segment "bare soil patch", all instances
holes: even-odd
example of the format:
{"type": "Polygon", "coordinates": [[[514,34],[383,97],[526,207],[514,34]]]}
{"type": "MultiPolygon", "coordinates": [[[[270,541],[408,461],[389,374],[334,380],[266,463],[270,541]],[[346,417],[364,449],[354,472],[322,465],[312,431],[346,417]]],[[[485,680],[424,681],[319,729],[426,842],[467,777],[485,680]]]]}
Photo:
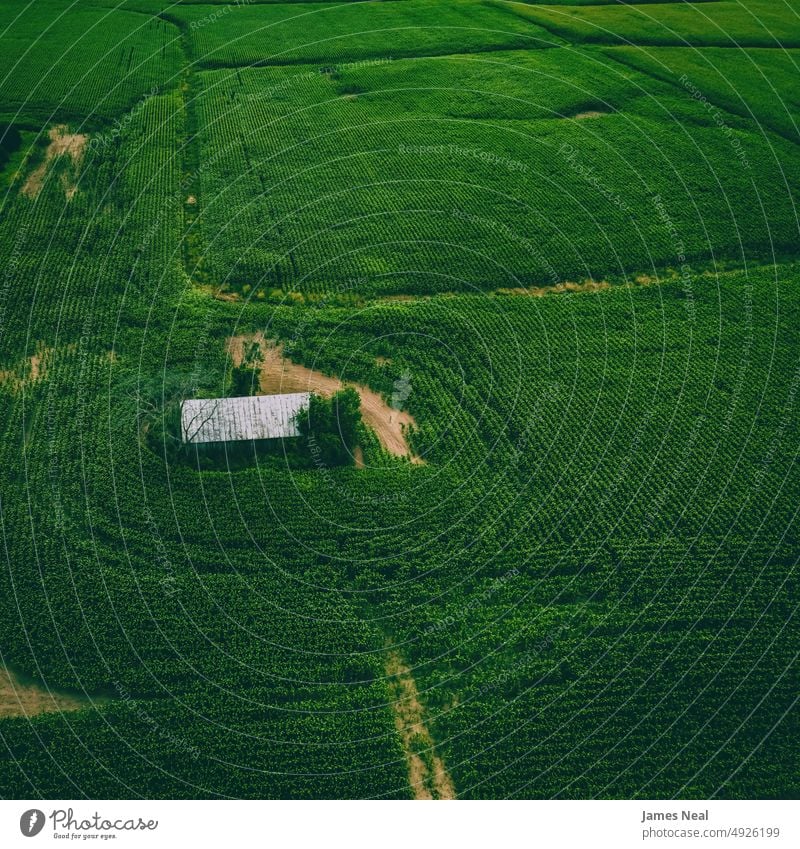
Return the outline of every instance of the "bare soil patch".
{"type": "Polygon", "coordinates": [[[401,740],[408,764],[409,780],[416,799],[456,799],[455,787],[442,759],[435,751],[435,745],[425,721],[425,714],[414,679],[410,670],[396,651],[389,651],[385,666],[392,703],[395,725],[401,740]]]}
{"type": "Polygon", "coordinates": [[[203,284],[204,285],[195,284],[197,289],[210,297],[223,301],[233,303],[241,301],[241,298],[238,293],[229,291],[224,289],[209,285],[203,284]]]}
{"type": "Polygon", "coordinates": [[[533,297],[542,297],[554,294],[596,292],[610,288],[610,283],[604,280],[599,281],[589,280],[581,283],[566,281],[552,286],[532,287],[501,288],[496,290],[497,294],[508,295],[525,295],[533,297]]]}
{"type": "Polygon", "coordinates": [[[610,114],[609,112],[605,111],[591,110],[580,112],[572,116],[572,119],[577,120],[596,119],[604,116],[610,114]]]}
{"type": "MultiPolygon", "coordinates": [[[[17,392],[46,378],[48,371],[52,365],[57,352],[55,348],[39,345],[34,354],[19,361],[12,367],[0,370],[0,386],[9,389],[13,392],[17,392]]],[[[67,345],[59,351],[69,351],[74,349],[74,345],[67,345]]]]}
{"type": "Polygon", "coordinates": [[[29,717],[45,713],[79,710],[91,706],[92,701],[85,697],[54,691],[33,683],[22,683],[15,675],[2,665],[0,665],[0,718],[29,717]]]}
{"type": "MultiPolygon", "coordinates": [[[[75,169],[80,164],[88,138],[86,134],[69,133],[66,125],[53,125],[48,134],[50,141],[43,160],[35,170],[30,173],[21,190],[25,195],[31,198],[37,197],[41,190],[49,167],[55,158],[68,155],[75,169]]],[[[77,190],[76,186],[64,175],[62,182],[66,197],[71,200],[77,190]]]]}
{"type": "MultiPolygon", "coordinates": [[[[262,357],[259,380],[261,392],[267,394],[310,392],[325,396],[329,396],[346,386],[340,379],[293,362],[285,357],[282,346],[272,343],[259,333],[254,335],[243,335],[232,337],[228,340],[228,352],[235,366],[241,365],[246,347],[255,342],[259,345],[262,357]]],[[[365,423],[374,430],[384,448],[395,456],[408,456],[412,463],[422,463],[422,459],[412,453],[406,438],[407,429],[417,426],[414,418],[406,411],[393,409],[380,394],[365,385],[347,382],[360,394],[362,415],[365,423]]]]}

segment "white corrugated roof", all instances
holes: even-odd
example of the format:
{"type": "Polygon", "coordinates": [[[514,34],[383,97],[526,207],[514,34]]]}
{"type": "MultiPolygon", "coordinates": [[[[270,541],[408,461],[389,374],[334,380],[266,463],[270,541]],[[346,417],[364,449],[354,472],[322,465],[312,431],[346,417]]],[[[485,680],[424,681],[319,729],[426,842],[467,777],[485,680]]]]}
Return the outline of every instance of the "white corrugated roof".
{"type": "Polygon", "coordinates": [[[295,420],[296,414],[301,410],[307,408],[310,402],[310,393],[291,393],[277,395],[187,400],[182,403],[181,414],[182,437],[184,442],[199,443],[237,441],[300,436],[295,420]]]}

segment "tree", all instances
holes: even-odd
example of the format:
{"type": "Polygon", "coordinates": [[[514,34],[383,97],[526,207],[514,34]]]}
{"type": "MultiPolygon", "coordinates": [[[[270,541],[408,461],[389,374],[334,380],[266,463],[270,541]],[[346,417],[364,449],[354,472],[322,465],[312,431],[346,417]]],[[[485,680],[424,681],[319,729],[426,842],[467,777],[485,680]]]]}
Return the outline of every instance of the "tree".
{"type": "Polygon", "coordinates": [[[297,414],[297,426],[316,461],[328,465],[350,465],[353,461],[353,452],[358,440],[358,433],[362,418],[360,408],[360,397],[356,390],[347,387],[328,398],[313,394],[309,406],[297,414]]]}
{"type": "Polygon", "coordinates": [[[250,342],[244,349],[241,364],[232,368],[231,375],[230,396],[237,397],[256,395],[260,387],[260,368],[264,358],[258,342],[250,342]]]}

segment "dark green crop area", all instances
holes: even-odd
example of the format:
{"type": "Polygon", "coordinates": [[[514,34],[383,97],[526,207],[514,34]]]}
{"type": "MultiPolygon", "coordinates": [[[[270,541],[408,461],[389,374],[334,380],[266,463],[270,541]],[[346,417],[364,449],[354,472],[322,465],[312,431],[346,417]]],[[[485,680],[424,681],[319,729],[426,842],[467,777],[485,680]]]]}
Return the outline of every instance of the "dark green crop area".
{"type": "Polygon", "coordinates": [[[37,14],[31,14],[27,3],[11,0],[4,4],[4,17],[0,31],[0,115],[11,120],[51,123],[58,116],[72,120],[78,126],[112,121],[143,97],[174,88],[180,71],[181,56],[177,31],[158,18],[147,19],[133,12],[114,9],[89,9],[94,3],[80,5],[43,0],[37,4],[37,14]]]}
{"type": "Polygon", "coordinates": [[[484,0],[453,0],[447,3],[431,3],[426,0],[396,0],[392,2],[358,3],[296,3],[230,7],[223,12],[211,6],[188,5],[169,11],[168,17],[179,25],[186,35],[192,57],[199,66],[214,67],[351,61],[368,58],[437,55],[477,50],[490,52],[518,48],[544,48],[564,42],[529,21],[523,21],[484,0]]]}
{"type": "Polygon", "coordinates": [[[681,88],[700,103],[711,104],[715,116],[721,110],[745,118],[753,131],[775,132],[794,142],[799,136],[800,108],[797,75],[800,64],[800,51],[751,48],[745,50],[676,48],[669,47],[644,51],[639,48],[614,48],[607,51],[606,55],[681,88]]]}
{"type": "Polygon", "coordinates": [[[462,798],[794,798],[800,791],[797,648],[800,541],[800,295],[797,55],[800,31],[793,3],[498,3],[455,0],[295,3],[38,2],[33,10],[15,0],[0,39],[0,675],[78,698],[80,709],[25,714],[0,691],[0,798],[414,798],[443,788],[410,783],[412,748],[397,726],[397,668],[416,689],[424,734],[411,741],[424,766],[437,756],[462,798]],[[178,460],[153,434],[170,403],[231,394],[231,336],[279,342],[288,361],[376,392],[391,416],[409,416],[406,458],[390,452],[366,415],[357,465],[294,464],[277,449],[267,462],[178,460]]]}

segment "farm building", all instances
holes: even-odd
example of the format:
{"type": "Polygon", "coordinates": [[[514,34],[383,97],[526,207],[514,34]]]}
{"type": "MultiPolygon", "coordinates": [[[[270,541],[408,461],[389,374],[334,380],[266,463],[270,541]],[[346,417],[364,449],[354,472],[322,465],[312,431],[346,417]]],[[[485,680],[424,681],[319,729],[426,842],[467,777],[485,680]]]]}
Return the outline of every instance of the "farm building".
{"type": "Polygon", "coordinates": [[[256,440],[300,436],[296,421],[296,414],[310,405],[310,393],[292,393],[262,396],[185,400],[181,408],[181,426],[182,438],[185,443],[205,443],[256,440]]]}

